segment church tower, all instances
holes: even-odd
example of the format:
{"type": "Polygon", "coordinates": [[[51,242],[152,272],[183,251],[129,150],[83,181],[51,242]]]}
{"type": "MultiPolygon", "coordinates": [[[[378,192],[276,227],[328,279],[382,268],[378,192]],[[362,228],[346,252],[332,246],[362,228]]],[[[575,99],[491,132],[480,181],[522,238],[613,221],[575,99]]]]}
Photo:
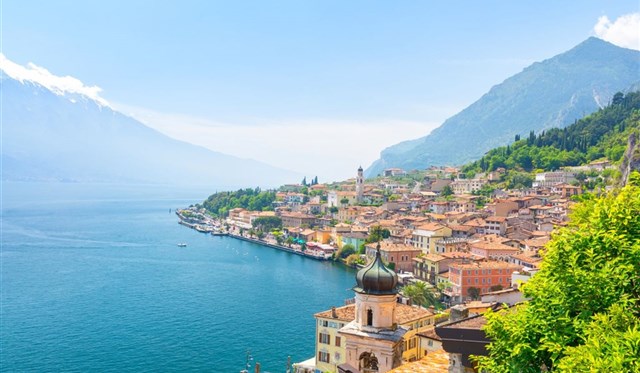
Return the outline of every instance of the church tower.
{"type": "Polygon", "coordinates": [[[358,203],[362,203],[363,199],[364,187],[364,181],[363,170],[361,166],[360,166],[357,171],[356,184],[356,195],[357,201],[358,203]]]}
{"type": "Polygon", "coordinates": [[[400,365],[402,355],[403,337],[407,330],[397,327],[395,314],[397,302],[397,276],[394,271],[387,268],[382,261],[380,251],[380,245],[378,244],[375,258],[369,265],[357,272],[356,278],[357,284],[354,288],[355,294],[355,320],[338,331],[346,340],[346,363],[338,367],[338,372],[377,372],[384,373],[400,365]]]}

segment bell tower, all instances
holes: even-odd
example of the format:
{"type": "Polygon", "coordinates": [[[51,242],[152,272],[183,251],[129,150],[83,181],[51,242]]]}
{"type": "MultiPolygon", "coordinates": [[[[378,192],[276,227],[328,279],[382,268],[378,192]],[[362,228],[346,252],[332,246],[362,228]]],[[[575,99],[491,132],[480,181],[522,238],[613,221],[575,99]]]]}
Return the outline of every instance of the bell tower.
{"type": "Polygon", "coordinates": [[[364,185],[364,181],[363,170],[361,166],[360,166],[357,171],[356,184],[356,194],[357,202],[360,203],[363,201],[364,185]]]}
{"type": "Polygon", "coordinates": [[[343,369],[339,366],[339,371],[348,371],[350,367],[356,368],[361,372],[386,372],[400,365],[402,353],[402,339],[407,330],[397,327],[395,314],[397,302],[397,274],[383,264],[380,252],[380,244],[378,244],[374,261],[356,273],[357,284],[353,289],[355,293],[355,320],[341,329],[339,333],[345,337],[346,347],[346,362],[343,369]]]}

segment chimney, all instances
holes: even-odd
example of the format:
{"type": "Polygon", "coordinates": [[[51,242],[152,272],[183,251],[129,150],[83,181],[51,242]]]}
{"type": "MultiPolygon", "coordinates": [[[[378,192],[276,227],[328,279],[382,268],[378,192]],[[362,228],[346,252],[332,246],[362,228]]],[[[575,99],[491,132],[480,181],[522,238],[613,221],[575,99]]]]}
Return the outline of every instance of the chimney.
{"type": "Polygon", "coordinates": [[[332,314],[332,318],[338,318],[336,310],[336,308],[334,305],[331,310],[332,314]]]}
{"type": "Polygon", "coordinates": [[[459,305],[452,307],[450,310],[450,321],[458,321],[467,318],[469,313],[468,308],[467,308],[463,305],[459,305]]]}

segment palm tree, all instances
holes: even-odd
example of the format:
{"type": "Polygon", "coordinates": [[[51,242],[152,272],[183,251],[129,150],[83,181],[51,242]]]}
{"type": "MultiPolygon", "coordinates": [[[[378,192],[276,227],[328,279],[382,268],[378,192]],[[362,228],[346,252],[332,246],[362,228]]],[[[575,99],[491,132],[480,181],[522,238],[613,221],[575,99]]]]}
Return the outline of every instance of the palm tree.
{"type": "Polygon", "coordinates": [[[434,293],[431,289],[425,282],[415,282],[415,283],[405,286],[402,292],[405,296],[411,299],[412,304],[420,305],[425,307],[434,306],[434,307],[438,305],[438,301],[434,293]]]}

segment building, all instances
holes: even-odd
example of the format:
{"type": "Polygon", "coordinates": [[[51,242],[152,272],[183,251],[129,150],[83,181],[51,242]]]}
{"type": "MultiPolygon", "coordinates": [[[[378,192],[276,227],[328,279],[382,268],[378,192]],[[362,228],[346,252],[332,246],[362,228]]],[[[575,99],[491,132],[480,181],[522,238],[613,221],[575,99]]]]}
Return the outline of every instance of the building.
{"type": "Polygon", "coordinates": [[[455,195],[462,194],[470,194],[481,189],[489,181],[482,179],[457,179],[450,184],[450,185],[455,195]]]}
{"type": "Polygon", "coordinates": [[[447,237],[451,237],[452,231],[449,227],[436,223],[428,223],[417,226],[412,233],[411,242],[413,246],[421,249],[425,254],[432,253],[436,253],[436,242],[447,237]]]}
{"type": "MultiPolygon", "coordinates": [[[[413,259],[419,255],[422,251],[421,250],[410,245],[394,243],[392,242],[384,241],[379,243],[379,248],[382,259],[387,263],[394,263],[394,267],[397,272],[409,272],[413,271],[413,259]]],[[[366,245],[366,255],[370,258],[375,258],[377,249],[376,248],[376,244],[373,243],[366,245]]]]}
{"type": "Polygon", "coordinates": [[[452,287],[444,291],[450,297],[453,302],[461,302],[492,291],[492,289],[501,288],[507,288],[511,286],[511,277],[512,273],[521,269],[522,267],[511,263],[499,261],[482,261],[470,263],[451,263],[449,266],[449,281],[452,287]],[[477,294],[469,293],[470,288],[477,288],[477,294]]]}
{"type": "Polygon", "coordinates": [[[279,216],[282,220],[283,227],[311,227],[316,224],[316,220],[315,216],[302,213],[298,212],[284,212],[279,216]]]}
{"type": "Polygon", "coordinates": [[[575,175],[573,172],[559,171],[549,172],[540,173],[535,176],[535,180],[532,185],[535,188],[545,188],[552,187],[559,184],[569,184],[574,181],[576,181],[575,175]]]}
{"type": "Polygon", "coordinates": [[[377,249],[375,258],[369,265],[359,271],[356,276],[354,319],[338,331],[340,338],[340,343],[345,345],[345,362],[336,366],[338,372],[343,373],[387,372],[401,365],[404,360],[418,360],[421,356],[416,333],[433,328],[434,314],[425,309],[405,305],[397,303],[397,275],[383,264],[380,251],[377,249]]]}
{"type": "Polygon", "coordinates": [[[502,236],[506,234],[507,229],[508,225],[507,222],[507,218],[502,216],[491,216],[484,219],[485,221],[485,234],[496,234],[502,236]]]}
{"type": "Polygon", "coordinates": [[[433,285],[438,285],[437,276],[449,272],[449,264],[456,262],[471,261],[475,257],[471,254],[466,252],[447,252],[449,253],[437,254],[427,254],[413,259],[414,268],[413,271],[415,277],[419,279],[430,283],[433,285]]]}
{"type": "Polygon", "coordinates": [[[316,349],[315,353],[316,361],[315,367],[316,371],[325,372],[335,372],[337,365],[345,363],[345,345],[344,341],[338,332],[344,326],[355,319],[355,307],[353,304],[337,308],[335,306],[330,310],[321,312],[314,315],[316,322],[316,349]]]}
{"type": "Polygon", "coordinates": [[[387,177],[394,176],[401,176],[406,175],[406,171],[400,168],[388,168],[383,171],[383,176],[387,177]]]}
{"type": "Polygon", "coordinates": [[[363,170],[361,166],[360,166],[357,171],[356,184],[356,198],[358,203],[362,203],[363,199],[364,189],[364,181],[363,170]]]}
{"type": "Polygon", "coordinates": [[[508,245],[504,242],[511,242],[511,240],[505,240],[495,236],[484,236],[477,240],[469,242],[469,247],[471,254],[487,259],[492,260],[509,261],[510,257],[519,253],[521,249],[508,245]]]}

